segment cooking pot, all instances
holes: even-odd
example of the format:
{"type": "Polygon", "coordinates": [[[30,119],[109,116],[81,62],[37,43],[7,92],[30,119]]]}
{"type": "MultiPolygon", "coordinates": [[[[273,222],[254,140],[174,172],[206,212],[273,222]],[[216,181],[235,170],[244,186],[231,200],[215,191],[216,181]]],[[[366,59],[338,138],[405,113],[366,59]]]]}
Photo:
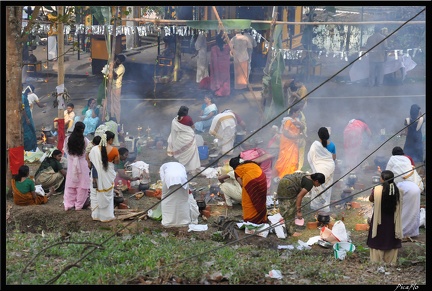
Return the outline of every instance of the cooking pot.
{"type": "Polygon", "coordinates": [[[144,191],[150,189],[149,184],[147,183],[140,183],[138,187],[139,191],[144,191]]]}
{"type": "Polygon", "coordinates": [[[327,225],[330,221],[330,215],[327,213],[321,212],[323,213],[318,213],[317,220],[321,225],[327,225]]]}
{"type": "Polygon", "coordinates": [[[205,201],[198,200],[200,201],[196,201],[199,209],[199,211],[205,210],[206,209],[206,205],[205,201]]]}

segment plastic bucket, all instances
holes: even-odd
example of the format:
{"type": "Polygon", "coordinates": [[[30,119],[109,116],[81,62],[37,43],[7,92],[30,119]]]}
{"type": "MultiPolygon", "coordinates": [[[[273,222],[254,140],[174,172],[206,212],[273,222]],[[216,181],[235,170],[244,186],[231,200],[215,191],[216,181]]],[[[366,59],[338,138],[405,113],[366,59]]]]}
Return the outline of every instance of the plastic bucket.
{"type": "Polygon", "coordinates": [[[198,148],[199,156],[200,160],[204,160],[208,159],[209,154],[209,150],[208,146],[204,145],[202,146],[198,146],[198,148]]]}
{"type": "Polygon", "coordinates": [[[354,252],[356,246],[351,243],[347,242],[338,242],[333,245],[334,253],[334,255],[336,259],[344,260],[347,252],[354,252]]]}

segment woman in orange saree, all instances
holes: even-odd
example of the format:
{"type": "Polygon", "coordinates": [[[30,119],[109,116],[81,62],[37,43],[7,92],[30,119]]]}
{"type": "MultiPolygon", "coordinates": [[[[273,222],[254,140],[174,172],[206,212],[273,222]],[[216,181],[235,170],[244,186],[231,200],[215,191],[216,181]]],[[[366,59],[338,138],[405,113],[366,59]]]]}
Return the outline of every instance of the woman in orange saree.
{"type": "Polygon", "coordinates": [[[238,156],[230,159],[229,165],[234,169],[236,179],[242,187],[242,199],[243,219],[245,222],[249,222],[257,224],[261,224],[267,222],[267,214],[266,201],[267,187],[266,176],[258,164],[252,161],[244,161],[238,156]]]}
{"type": "Polygon", "coordinates": [[[290,111],[286,117],[282,120],[282,124],[280,141],[280,145],[278,159],[275,164],[274,168],[275,172],[274,176],[281,178],[288,174],[291,174],[298,170],[299,160],[299,148],[298,143],[302,137],[302,128],[303,124],[298,120],[299,113],[301,108],[298,106],[294,106],[290,111]]]}

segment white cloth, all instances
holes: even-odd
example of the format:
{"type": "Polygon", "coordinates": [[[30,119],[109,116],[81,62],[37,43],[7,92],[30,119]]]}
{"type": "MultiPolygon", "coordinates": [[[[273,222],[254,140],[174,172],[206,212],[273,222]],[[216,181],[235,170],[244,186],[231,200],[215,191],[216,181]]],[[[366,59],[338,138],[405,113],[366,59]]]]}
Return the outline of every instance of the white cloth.
{"type": "Polygon", "coordinates": [[[47,43],[48,41],[48,60],[50,61],[57,58],[57,40],[56,36],[48,36],[47,43]]]}
{"type": "Polygon", "coordinates": [[[199,210],[195,200],[189,192],[189,187],[187,183],[187,176],[185,167],[181,164],[177,162],[169,162],[163,164],[160,169],[160,176],[162,183],[162,195],[161,200],[162,220],[161,222],[164,227],[177,227],[186,226],[192,223],[197,224],[198,220],[199,210]]]}
{"type": "Polygon", "coordinates": [[[394,175],[394,181],[396,184],[402,181],[406,180],[414,182],[419,187],[422,192],[424,188],[423,183],[416,169],[414,169],[409,158],[404,155],[392,155],[387,163],[386,170],[392,171],[394,175]]]}
{"type": "Polygon", "coordinates": [[[196,82],[198,83],[204,78],[209,76],[208,67],[209,63],[207,57],[207,47],[206,36],[203,34],[199,34],[195,43],[195,48],[198,52],[197,59],[197,65],[196,82]]]}
{"type": "Polygon", "coordinates": [[[312,201],[311,202],[311,209],[318,209],[326,212],[330,212],[331,194],[331,188],[330,188],[320,195],[317,199],[313,199],[326,188],[333,183],[335,164],[333,159],[332,154],[328,149],[324,147],[320,141],[314,141],[311,146],[307,156],[308,161],[313,173],[317,173],[318,172],[324,174],[325,178],[325,183],[318,187],[314,187],[310,192],[312,201]]]}
{"type": "Polygon", "coordinates": [[[149,164],[146,163],[142,161],[137,161],[131,164],[132,173],[132,177],[134,178],[138,177],[141,179],[137,181],[131,181],[131,186],[137,186],[141,183],[148,183],[150,182],[149,169],[149,164]]]}
{"type": "Polygon", "coordinates": [[[397,187],[399,188],[401,197],[402,205],[402,232],[404,237],[414,237],[419,235],[420,219],[420,198],[421,192],[419,188],[416,184],[411,181],[406,180],[401,182],[397,183],[397,187]]]}
{"type": "Polygon", "coordinates": [[[235,178],[235,175],[233,169],[226,174],[230,177],[226,179],[225,178],[224,182],[219,185],[219,186],[225,197],[225,199],[227,206],[233,206],[234,203],[239,204],[241,204],[242,198],[242,188],[241,186],[235,178]]]}
{"type": "MultiPolygon", "coordinates": [[[[395,72],[402,68],[403,70],[403,75],[402,79],[405,79],[406,73],[411,70],[415,68],[417,64],[413,61],[411,57],[406,55],[398,56],[397,61],[394,56],[388,56],[386,61],[384,64],[384,74],[387,74],[395,72]]],[[[364,55],[361,59],[357,60],[351,67],[349,71],[350,80],[353,82],[364,79],[367,79],[369,76],[369,60],[368,55],[364,55]]]]}
{"type": "Polygon", "coordinates": [[[92,214],[93,220],[108,221],[115,219],[114,212],[114,181],[116,176],[116,172],[114,168],[114,164],[109,161],[107,171],[104,170],[102,162],[101,153],[99,146],[95,146],[90,150],[89,158],[93,165],[96,169],[98,174],[97,185],[97,189],[91,187],[90,195],[92,214]]]}
{"type": "Polygon", "coordinates": [[[167,141],[167,152],[168,156],[172,156],[180,162],[185,167],[187,171],[196,171],[200,169],[201,164],[199,156],[198,147],[196,141],[194,129],[192,127],[182,124],[178,120],[176,116],[172,121],[171,126],[171,131],[167,141]]]}
{"type": "Polygon", "coordinates": [[[39,98],[38,97],[35,93],[31,92],[29,94],[28,92],[27,98],[28,100],[31,113],[32,113],[33,107],[34,107],[34,103],[35,103],[39,102],[39,98]]]}
{"type": "Polygon", "coordinates": [[[209,131],[210,135],[215,136],[218,140],[217,144],[222,153],[225,153],[232,149],[235,141],[236,132],[236,128],[237,122],[234,113],[230,110],[217,114],[213,119],[209,131]]]}

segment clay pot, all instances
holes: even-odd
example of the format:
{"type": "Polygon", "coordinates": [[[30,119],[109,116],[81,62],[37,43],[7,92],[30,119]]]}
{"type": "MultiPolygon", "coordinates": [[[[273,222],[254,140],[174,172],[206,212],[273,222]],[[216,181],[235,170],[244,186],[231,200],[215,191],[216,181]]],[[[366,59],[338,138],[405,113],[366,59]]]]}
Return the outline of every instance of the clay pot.
{"type": "Polygon", "coordinates": [[[351,202],[351,207],[354,208],[361,208],[361,206],[359,202],[351,202]]]}
{"type": "Polygon", "coordinates": [[[308,222],[307,225],[307,229],[317,229],[318,227],[318,221],[313,221],[315,222],[308,222]]]}
{"type": "Polygon", "coordinates": [[[355,226],[355,230],[358,231],[367,231],[369,229],[369,225],[367,224],[356,224],[355,226]]]}

